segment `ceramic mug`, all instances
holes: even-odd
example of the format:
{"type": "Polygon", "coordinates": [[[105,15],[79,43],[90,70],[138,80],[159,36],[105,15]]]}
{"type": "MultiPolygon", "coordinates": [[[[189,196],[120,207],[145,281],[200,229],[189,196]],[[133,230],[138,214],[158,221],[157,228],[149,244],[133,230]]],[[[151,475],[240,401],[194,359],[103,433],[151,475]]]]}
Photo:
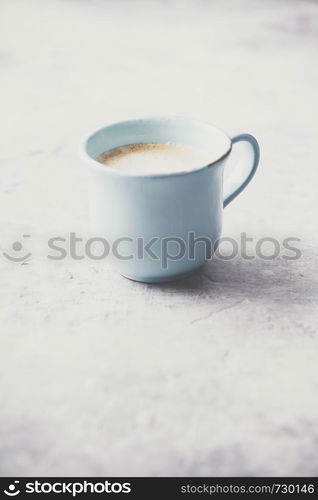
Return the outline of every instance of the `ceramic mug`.
{"type": "Polygon", "coordinates": [[[84,144],[84,157],[90,168],[90,195],[91,217],[96,234],[106,240],[110,250],[109,257],[117,270],[124,276],[133,280],[145,282],[163,282],[184,277],[201,266],[213,253],[221,234],[223,209],[245,188],[255,174],[259,161],[259,147],[255,138],[247,133],[231,137],[215,126],[189,119],[170,117],[156,117],[120,122],[106,126],[89,135],[84,144]],[[168,174],[140,174],[125,172],[100,164],[96,159],[103,152],[120,146],[138,143],[164,143],[168,142],[195,147],[210,153],[210,163],[203,166],[193,165],[193,170],[168,174]],[[223,176],[234,143],[245,141],[247,157],[246,161],[238,163],[233,175],[225,178],[223,190],[223,176]]]}

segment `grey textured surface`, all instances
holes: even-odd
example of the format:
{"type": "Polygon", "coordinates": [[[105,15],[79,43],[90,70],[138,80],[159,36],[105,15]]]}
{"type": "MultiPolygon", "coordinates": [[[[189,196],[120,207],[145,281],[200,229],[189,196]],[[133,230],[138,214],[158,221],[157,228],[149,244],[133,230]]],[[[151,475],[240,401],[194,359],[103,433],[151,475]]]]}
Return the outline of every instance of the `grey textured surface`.
{"type": "Polygon", "coordinates": [[[1,105],[0,197],[1,253],[9,250],[13,241],[20,240],[32,255],[24,265],[10,262],[1,254],[0,441],[0,474],[17,475],[318,475],[317,256],[317,58],[318,3],[307,1],[148,1],[1,1],[0,55],[1,105]],[[87,260],[55,262],[45,258],[45,238],[75,231],[88,234],[86,174],[77,155],[78,144],[87,131],[106,122],[151,114],[181,114],[210,121],[231,132],[251,132],[258,136],[262,150],[261,166],[255,181],[224,213],[224,235],[238,239],[242,230],[255,240],[268,235],[281,241],[291,236],[300,238],[301,259],[292,261],[279,257],[270,261],[237,259],[212,262],[188,280],[163,286],[143,285],[126,280],[101,263],[87,260]]]}

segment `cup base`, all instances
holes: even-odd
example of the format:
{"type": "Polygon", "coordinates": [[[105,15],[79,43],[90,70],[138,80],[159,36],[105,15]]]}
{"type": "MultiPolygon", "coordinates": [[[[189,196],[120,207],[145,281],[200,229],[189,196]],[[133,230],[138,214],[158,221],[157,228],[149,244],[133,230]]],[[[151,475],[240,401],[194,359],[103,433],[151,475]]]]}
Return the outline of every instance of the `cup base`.
{"type": "Polygon", "coordinates": [[[169,282],[176,281],[186,278],[193,274],[198,268],[192,270],[185,273],[178,274],[169,276],[157,277],[144,277],[146,278],[127,275],[120,273],[123,277],[128,279],[132,281],[145,283],[148,284],[156,284],[165,283],[169,282]]]}

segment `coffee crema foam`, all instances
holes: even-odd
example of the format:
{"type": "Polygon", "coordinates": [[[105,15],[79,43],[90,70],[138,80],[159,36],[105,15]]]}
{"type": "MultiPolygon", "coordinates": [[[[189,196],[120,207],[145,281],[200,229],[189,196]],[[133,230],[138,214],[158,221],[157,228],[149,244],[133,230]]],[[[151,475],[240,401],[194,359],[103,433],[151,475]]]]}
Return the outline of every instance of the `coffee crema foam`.
{"type": "Polygon", "coordinates": [[[194,170],[209,164],[210,155],[206,152],[192,147],[173,143],[142,143],[122,146],[102,153],[97,159],[97,161],[107,166],[126,172],[140,174],[170,174],[186,171],[194,170]]]}

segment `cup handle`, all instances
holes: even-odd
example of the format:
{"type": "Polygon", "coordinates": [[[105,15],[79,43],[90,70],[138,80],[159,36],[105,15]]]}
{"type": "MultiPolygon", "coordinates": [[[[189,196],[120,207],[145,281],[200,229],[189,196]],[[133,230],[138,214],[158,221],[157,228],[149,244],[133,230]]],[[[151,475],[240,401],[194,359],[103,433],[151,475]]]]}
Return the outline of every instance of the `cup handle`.
{"type": "Polygon", "coordinates": [[[257,141],[252,135],[248,134],[241,134],[235,136],[231,139],[233,144],[242,141],[248,143],[249,158],[249,162],[245,165],[238,165],[239,174],[238,177],[234,182],[229,179],[225,181],[225,190],[227,193],[224,199],[223,205],[224,209],[232,200],[238,196],[249,183],[253,177],[257,169],[259,162],[260,157],[260,153],[259,146],[257,141]]]}

